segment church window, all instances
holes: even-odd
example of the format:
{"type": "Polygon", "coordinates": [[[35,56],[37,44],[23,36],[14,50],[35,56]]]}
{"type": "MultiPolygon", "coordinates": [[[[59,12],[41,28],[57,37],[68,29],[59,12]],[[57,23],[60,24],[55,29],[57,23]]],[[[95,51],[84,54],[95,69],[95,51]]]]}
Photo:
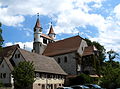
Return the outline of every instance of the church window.
{"type": "Polygon", "coordinates": [[[43,41],[44,44],[47,44],[47,39],[44,38],[43,41]]]}
{"type": "Polygon", "coordinates": [[[3,78],[6,78],[6,73],[4,73],[3,76],[3,78]]]}
{"type": "Polygon", "coordinates": [[[84,50],[83,46],[82,48],[82,52],[84,50]]]}
{"type": "Polygon", "coordinates": [[[59,57],[58,59],[58,63],[60,63],[61,62],[59,57]]]}
{"type": "Polygon", "coordinates": [[[65,55],[64,60],[64,62],[67,63],[67,57],[65,55]]]}

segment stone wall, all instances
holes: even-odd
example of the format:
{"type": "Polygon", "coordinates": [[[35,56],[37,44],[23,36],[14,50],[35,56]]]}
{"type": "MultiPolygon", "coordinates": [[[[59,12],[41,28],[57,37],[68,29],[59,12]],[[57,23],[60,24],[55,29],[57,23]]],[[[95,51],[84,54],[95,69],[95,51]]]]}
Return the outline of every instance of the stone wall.
{"type": "Polygon", "coordinates": [[[72,53],[69,53],[61,55],[54,56],[54,57],[56,61],[62,68],[65,72],[71,75],[72,73],[72,75],[76,75],[77,73],[76,68],[77,70],[76,65],[75,55],[76,57],[75,52],[72,53]],[[65,62],[65,58],[66,56],[66,60],[65,62]]]}

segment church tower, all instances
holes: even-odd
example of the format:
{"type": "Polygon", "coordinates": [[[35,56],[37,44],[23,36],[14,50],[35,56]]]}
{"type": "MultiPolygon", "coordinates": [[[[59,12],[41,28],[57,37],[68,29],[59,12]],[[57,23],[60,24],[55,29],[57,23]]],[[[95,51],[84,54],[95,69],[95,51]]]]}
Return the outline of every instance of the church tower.
{"type": "Polygon", "coordinates": [[[52,22],[51,21],[51,25],[48,35],[50,37],[54,40],[56,35],[54,31],[52,26],[52,22]]]}
{"type": "Polygon", "coordinates": [[[33,52],[40,54],[42,54],[43,50],[42,52],[42,36],[41,38],[42,33],[42,29],[39,19],[39,14],[37,15],[37,19],[34,29],[34,39],[33,48],[33,52]]]}
{"type": "Polygon", "coordinates": [[[42,54],[47,46],[48,45],[46,44],[53,43],[55,38],[56,33],[55,35],[52,25],[52,22],[51,25],[48,35],[42,33],[42,29],[39,19],[39,14],[37,15],[37,19],[34,29],[34,36],[33,49],[32,51],[39,54],[42,54]]]}

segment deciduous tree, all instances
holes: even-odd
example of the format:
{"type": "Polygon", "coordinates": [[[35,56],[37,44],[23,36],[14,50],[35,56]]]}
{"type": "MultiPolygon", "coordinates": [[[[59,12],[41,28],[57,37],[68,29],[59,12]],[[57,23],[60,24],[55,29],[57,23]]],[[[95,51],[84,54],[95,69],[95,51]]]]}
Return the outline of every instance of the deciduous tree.
{"type": "Polygon", "coordinates": [[[14,83],[15,89],[31,89],[34,81],[34,69],[35,71],[34,67],[33,62],[29,62],[28,60],[28,62],[24,61],[25,62],[21,62],[18,64],[19,65],[15,67],[13,72],[12,73],[14,79],[14,83]]]}

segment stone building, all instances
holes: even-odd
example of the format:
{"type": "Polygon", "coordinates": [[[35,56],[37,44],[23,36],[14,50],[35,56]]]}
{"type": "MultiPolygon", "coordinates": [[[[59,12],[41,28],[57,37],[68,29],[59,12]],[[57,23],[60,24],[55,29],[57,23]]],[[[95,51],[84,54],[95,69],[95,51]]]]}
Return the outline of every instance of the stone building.
{"type": "Polygon", "coordinates": [[[41,24],[40,26],[39,18],[38,18],[35,25],[34,30],[34,39],[33,48],[33,52],[37,52],[36,53],[51,57],[53,57],[56,61],[62,68],[64,71],[70,75],[76,75],[82,72],[87,71],[90,73],[91,73],[91,70],[94,70],[91,64],[90,66],[89,64],[89,66],[87,69],[84,64],[86,60],[86,58],[90,59],[89,55],[94,55],[95,53],[94,49],[91,49],[93,50],[88,52],[90,53],[86,55],[86,50],[89,50],[90,46],[89,48],[85,40],[83,40],[85,39],[79,36],[79,35],[68,38],[62,40],[56,41],[54,41],[55,37],[55,33],[51,24],[50,30],[48,35],[43,34],[41,28],[42,30],[41,24]],[[92,68],[92,69],[90,69],[88,68],[92,68]],[[35,30],[36,29],[38,30],[35,30]]]}
{"type": "Polygon", "coordinates": [[[13,71],[14,67],[18,65],[19,62],[24,61],[30,61],[34,63],[35,71],[35,82],[33,84],[33,89],[55,89],[60,86],[63,86],[65,77],[67,75],[57,63],[55,60],[55,59],[41,55],[27,51],[23,49],[19,48],[19,46],[17,45],[12,45],[14,46],[10,46],[3,48],[3,49],[2,53],[0,53],[1,54],[3,54],[2,57],[3,57],[1,62],[0,65],[0,81],[5,84],[9,85],[13,85],[13,81],[11,73],[13,71]]]}

